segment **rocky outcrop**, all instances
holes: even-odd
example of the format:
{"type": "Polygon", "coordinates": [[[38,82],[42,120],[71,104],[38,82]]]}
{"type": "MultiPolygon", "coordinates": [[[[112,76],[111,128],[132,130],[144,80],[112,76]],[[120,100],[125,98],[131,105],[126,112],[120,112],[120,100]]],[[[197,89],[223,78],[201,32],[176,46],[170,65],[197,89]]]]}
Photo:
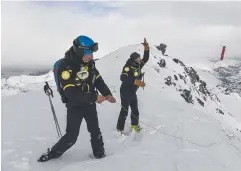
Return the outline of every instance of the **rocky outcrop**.
{"type": "Polygon", "coordinates": [[[241,97],[241,62],[240,62],[235,65],[231,65],[227,67],[218,67],[213,69],[214,71],[215,76],[221,81],[221,84],[217,86],[221,91],[227,95],[231,93],[236,93],[240,95],[241,97]]]}
{"type": "MultiPolygon", "coordinates": [[[[185,65],[182,61],[176,58],[170,58],[168,56],[165,62],[165,68],[167,69],[170,67],[174,68],[173,69],[173,75],[169,75],[165,77],[164,78],[164,82],[167,86],[171,86],[175,88],[180,95],[184,100],[186,102],[194,105],[196,104],[202,106],[200,107],[205,107],[206,111],[206,107],[210,106],[210,103],[213,103],[211,109],[212,107],[212,112],[214,112],[218,114],[219,115],[225,115],[226,113],[232,116],[229,112],[224,109],[223,108],[219,98],[218,99],[217,95],[209,91],[208,86],[206,82],[202,80],[197,72],[193,67],[185,65]],[[174,67],[172,63],[170,62],[174,62],[174,67]],[[170,63],[172,66],[168,66],[170,63]],[[176,67],[175,65],[176,63],[177,65],[176,67]]],[[[156,61],[159,66],[154,69],[159,73],[160,73],[163,68],[160,64],[161,60],[165,60],[165,58],[159,57],[160,61],[156,61]]]]}

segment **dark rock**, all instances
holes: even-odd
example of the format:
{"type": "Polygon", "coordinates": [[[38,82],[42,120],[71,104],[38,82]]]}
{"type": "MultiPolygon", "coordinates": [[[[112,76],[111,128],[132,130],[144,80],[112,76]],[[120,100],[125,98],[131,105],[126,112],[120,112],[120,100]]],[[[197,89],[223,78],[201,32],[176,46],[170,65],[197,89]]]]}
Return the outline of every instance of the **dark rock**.
{"type": "Polygon", "coordinates": [[[163,56],[164,55],[166,51],[167,45],[166,45],[162,43],[158,46],[156,46],[157,49],[162,52],[163,56]]]}
{"type": "Polygon", "coordinates": [[[236,73],[239,73],[241,69],[241,62],[236,61],[238,62],[234,65],[230,65],[227,67],[219,67],[214,69],[215,73],[215,77],[221,81],[220,87],[223,88],[221,92],[222,92],[227,95],[228,95],[233,92],[238,94],[241,95],[241,88],[240,83],[241,85],[240,79],[241,81],[241,75],[236,73]]]}
{"type": "Polygon", "coordinates": [[[199,91],[205,95],[205,96],[210,95],[210,93],[207,89],[206,86],[206,82],[205,82],[201,80],[200,81],[201,84],[199,86],[199,91]]]}
{"type": "Polygon", "coordinates": [[[180,79],[182,79],[186,85],[186,75],[185,77],[180,74],[178,74],[180,79]]]}
{"type": "Polygon", "coordinates": [[[197,73],[191,66],[190,69],[188,73],[191,79],[192,84],[196,84],[195,83],[200,81],[199,75],[197,73]]]}
{"type": "Polygon", "coordinates": [[[206,102],[206,97],[204,96],[203,97],[203,98],[206,102]]]}
{"type": "Polygon", "coordinates": [[[176,58],[173,58],[173,61],[178,64],[179,62],[181,66],[185,66],[183,62],[176,58]]]}
{"type": "Polygon", "coordinates": [[[176,86],[176,85],[175,81],[174,83],[171,76],[169,76],[166,78],[163,79],[167,81],[164,83],[168,85],[168,86],[172,85],[176,86]]]}
{"type": "Polygon", "coordinates": [[[179,75],[179,78],[182,79],[183,79],[183,77],[180,73],[179,75]]]}
{"type": "Polygon", "coordinates": [[[159,66],[163,68],[166,66],[166,63],[164,59],[161,59],[159,63],[158,61],[159,66]]]}
{"type": "Polygon", "coordinates": [[[179,60],[175,58],[173,58],[173,61],[178,64],[179,60]]]}
{"type": "Polygon", "coordinates": [[[175,74],[174,76],[175,80],[178,80],[178,78],[175,74]]]}
{"type": "Polygon", "coordinates": [[[179,60],[179,62],[181,66],[185,66],[183,62],[179,60]]]}
{"type": "Polygon", "coordinates": [[[217,108],[216,111],[221,114],[224,115],[224,112],[221,110],[217,108]]]}
{"type": "Polygon", "coordinates": [[[160,70],[161,69],[156,68],[155,69],[159,74],[160,70]]]}
{"type": "Polygon", "coordinates": [[[164,83],[168,85],[168,86],[172,85],[172,78],[169,76],[166,78],[163,79],[167,81],[164,83]]]}
{"type": "Polygon", "coordinates": [[[187,103],[192,103],[193,105],[192,94],[191,96],[191,91],[184,89],[182,94],[181,95],[185,100],[187,103]]]}
{"type": "Polygon", "coordinates": [[[204,108],[204,102],[200,99],[196,97],[197,100],[199,104],[203,106],[204,108]]]}

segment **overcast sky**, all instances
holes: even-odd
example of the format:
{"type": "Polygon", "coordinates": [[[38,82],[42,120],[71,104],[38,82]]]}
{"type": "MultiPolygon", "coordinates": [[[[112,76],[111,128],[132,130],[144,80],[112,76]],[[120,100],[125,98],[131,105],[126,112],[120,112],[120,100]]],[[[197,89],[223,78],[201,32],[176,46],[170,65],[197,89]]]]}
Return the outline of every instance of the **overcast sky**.
{"type": "Polygon", "coordinates": [[[18,65],[27,66],[53,65],[56,60],[64,55],[65,51],[72,45],[72,41],[79,35],[84,34],[89,36],[99,43],[99,50],[94,57],[100,57],[123,46],[140,43],[145,36],[151,45],[156,45],[165,42],[168,46],[169,54],[173,56],[195,58],[208,57],[215,58],[219,58],[221,50],[221,45],[227,45],[227,57],[241,57],[241,2],[172,2],[160,1],[158,2],[64,2],[2,2],[2,13],[1,18],[2,22],[1,31],[2,36],[1,40],[2,46],[2,66],[18,65]]]}

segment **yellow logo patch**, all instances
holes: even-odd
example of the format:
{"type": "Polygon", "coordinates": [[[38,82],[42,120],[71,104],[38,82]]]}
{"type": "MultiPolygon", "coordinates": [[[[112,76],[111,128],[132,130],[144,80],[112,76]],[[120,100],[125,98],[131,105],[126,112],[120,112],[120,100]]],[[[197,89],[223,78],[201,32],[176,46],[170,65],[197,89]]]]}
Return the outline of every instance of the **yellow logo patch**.
{"type": "Polygon", "coordinates": [[[126,72],[127,72],[131,69],[129,67],[125,67],[124,70],[126,72]]]}
{"type": "Polygon", "coordinates": [[[139,75],[138,72],[135,71],[134,74],[135,78],[136,77],[139,75]]]}
{"type": "Polygon", "coordinates": [[[70,78],[70,73],[67,71],[63,71],[61,74],[62,79],[67,80],[70,78]]]}

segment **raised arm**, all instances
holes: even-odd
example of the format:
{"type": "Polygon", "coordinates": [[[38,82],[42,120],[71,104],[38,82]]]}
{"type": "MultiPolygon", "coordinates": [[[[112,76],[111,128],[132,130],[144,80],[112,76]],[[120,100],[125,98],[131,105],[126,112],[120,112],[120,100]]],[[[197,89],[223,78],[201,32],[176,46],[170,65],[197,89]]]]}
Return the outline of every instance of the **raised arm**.
{"type": "Polygon", "coordinates": [[[144,47],[144,53],[143,58],[142,58],[140,67],[142,68],[148,61],[149,59],[149,52],[150,52],[149,48],[150,50],[148,42],[147,43],[146,38],[144,38],[144,43],[142,43],[144,47]]]}

